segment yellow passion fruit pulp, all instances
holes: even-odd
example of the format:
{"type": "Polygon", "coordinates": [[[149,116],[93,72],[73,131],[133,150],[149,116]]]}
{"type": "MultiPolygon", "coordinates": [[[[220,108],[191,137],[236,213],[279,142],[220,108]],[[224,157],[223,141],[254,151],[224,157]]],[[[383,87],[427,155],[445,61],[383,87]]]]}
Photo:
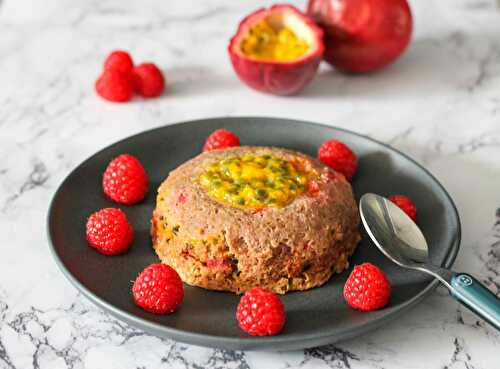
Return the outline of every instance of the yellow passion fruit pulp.
{"type": "Polygon", "coordinates": [[[274,29],[266,20],[262,20],[250,27],[248,34],[241,42],[241,49],[244,54],[249,57],[260,60],[292,61],[304,55],[309,50],[309,44],[305,41],[301,39],[288,27],[284,27],[278,30],[274,29]]]}
{"type": "Polygon", "coordinates": [[[250,208],[277,207],[282,207],[305,191],[307,182],[312,174],[301,170],[300,166],[286,160],[270,155],[246,155],[241,157],[231,157],[211,164],[200,177],[200,182],[210,196],[236,207],[250,208]]]}

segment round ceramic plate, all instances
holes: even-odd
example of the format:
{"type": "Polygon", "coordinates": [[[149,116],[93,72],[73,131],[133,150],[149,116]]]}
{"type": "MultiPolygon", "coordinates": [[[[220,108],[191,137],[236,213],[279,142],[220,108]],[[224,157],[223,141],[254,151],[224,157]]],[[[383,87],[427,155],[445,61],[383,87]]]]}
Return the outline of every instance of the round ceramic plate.
{"type": "Polygon", "coordinates": [[[145,266],[159,261],[152,248],[149,233],[150,219],[155,203],[156,189],[172,169],[199,153],[206,138],[216,128],[229,128],[241,138],[242,144],[286,147],[315,156],[318,147],[325,139],[336,138],[346,143],[359,155],[359,169],[352,183],[357,198],[367,192],[387,195],[401,193],[411,196],[418,206],[420,226],[430,246],[430,258],[434,264],[450,267],[456,257],[460,240],[460,224],[456,208],[445,190],[430,173],[408,157],[386,145],[358,134],[328,126],[286,119],[245,117],[241,118],[216,118],[175,124],[141,133],[112,145],[97,153],[77,167],[64,181],[54,196],[48,216],[48,232],[53,254],[64,275],[90,300],[119,319],[152,334],[192,344],[230,349],[287,350],[317,346],[356,336],[381,325],[399,315],[417,303],[436,286],[436,282],[421,274],[400,268],[384,257],[365,235],[351,261],[351,266],[369,261],[379,266],[387,273],[393,288],[390,304],[385,308],[374,312],[364,313],[350,309],[343,300],[342,288],[350,270],[335,276],[324,286],[309,291],[289,293],[282,297],[287,313],[287,322],[281,334],[271,337],[252,337],[239,330],[234,313],[240,297],[231,293],[215,292],[185,285],[185,300],[178,311],[169,315],[152,315],[135,306],[130,293],[131,283],[145,266]],[[145,167],[150,179],[150,190],[144,201],[134,206],[120,206],[126,213],[135,230],[134,242],[129,252],[121,256],[105,257],[87,246],[85,238],[85,223],[89,214],[102,208],[119,206],[104,196],[101,187],[102,173],[111,159],[122,153],[129,153],[138,157],[145,167]]]}

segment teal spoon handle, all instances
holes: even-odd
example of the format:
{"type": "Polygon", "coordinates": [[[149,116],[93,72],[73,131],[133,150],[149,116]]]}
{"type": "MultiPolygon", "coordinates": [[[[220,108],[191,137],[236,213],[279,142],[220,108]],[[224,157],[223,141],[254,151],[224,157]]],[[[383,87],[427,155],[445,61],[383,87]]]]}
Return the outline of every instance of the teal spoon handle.
{"type": "Polygon", "coordinates": [[[452,296],[479,316],[492,325],[498,330],[500,330],[500,299],[481,283],[476,279],[470,275],[465,273],[454,273],[451,279],[451,288],[450,292],[452,296]]]}

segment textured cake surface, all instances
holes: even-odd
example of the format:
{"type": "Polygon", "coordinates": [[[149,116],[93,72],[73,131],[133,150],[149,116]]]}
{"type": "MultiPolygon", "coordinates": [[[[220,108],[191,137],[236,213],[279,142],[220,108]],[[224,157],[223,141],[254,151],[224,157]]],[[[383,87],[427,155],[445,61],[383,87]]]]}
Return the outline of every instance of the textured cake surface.
{"type": "Polygon", "coordinates": [[[181,165],[171,173],[158,189],[157,204],[153,214],[151,230],[154,248],[162,261],[176,269],[184,282],[208,289],[230,291],[240,293],[254,286],[265,287],[277,293],[308,289],[325,283],[333,274],[342,272],[348,265],[348,257],[353,253],[360,238],[358,229],[359,218],[351,187],[341,174],[336,173],[318,161],[298,152],[277,148],[245,146],[203,153],[181,165]],[[300,163],[300,170],[307,173],[308,180],[303,191],[297,191],[297,195],[281,206],[235,206],[210,194],[202,179],[207,170],[216,163],[229,158],[262,155],[282,159],[291,163],[300,163]]]}

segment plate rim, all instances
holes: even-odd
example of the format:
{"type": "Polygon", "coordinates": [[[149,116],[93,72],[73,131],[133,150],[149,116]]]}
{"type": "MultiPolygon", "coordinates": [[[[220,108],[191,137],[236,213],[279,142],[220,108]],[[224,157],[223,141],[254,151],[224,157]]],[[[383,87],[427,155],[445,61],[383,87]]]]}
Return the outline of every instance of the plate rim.
{"type": "Polygon", "coordinates": [[[305,125],[311,125],[343,132],[379,145],[405,158],[425,173],[442,191],[451,206],[457,225],[454,241],[447,253],[443,265],[448,268],[452,266],[458,254],[461,243],[462,228],[460,216],[456,205],[448,192],[436,177],[427,169],[411,157],[390,145],[368,136],[343,128],[327,124],[288,118],[257,116],[224,116],[182,121],[177,123],[167,124],[135,133],[110,144],[88,156],[69,172],[59,184],[50,201],[46,218],[46,227],[49,249],[58,268],[77,290],[81,292],[92,303],[118,319],[124,321],[138,329],[147,331],[156,335],[166,337],[189,344],[220,348],[229,348],[240,350],[289,350],[317,346],[316,342],[332,343],[353,337],[362,332],[370,331],[395,318],[405,311],[419,303],[433,290],[438,286],[439,281],[434,280],[418,293],[397,307],[387,315],[380,316],[363,324],[359,327],[342,329],[320,334],[312,333],[292,336],[246,337],[231,337],[187,331],[147,320],[114,306],[93,293],[75,277],[62,261],[56,249],[52,233],[51,221],[56,221],[53,217],[56,200],[65,184],[74,173],[96,156],[113,147],[140,135],[147,134],[170,127],[188,124],[202,124],[207,121],[242,120],[258,120],[273,121],[278,124],[283,124],[283,121],[305,125]],[[276,345],[283,346],[290,346],[290,348],[273,348],[269,346],[276,345]]]}

